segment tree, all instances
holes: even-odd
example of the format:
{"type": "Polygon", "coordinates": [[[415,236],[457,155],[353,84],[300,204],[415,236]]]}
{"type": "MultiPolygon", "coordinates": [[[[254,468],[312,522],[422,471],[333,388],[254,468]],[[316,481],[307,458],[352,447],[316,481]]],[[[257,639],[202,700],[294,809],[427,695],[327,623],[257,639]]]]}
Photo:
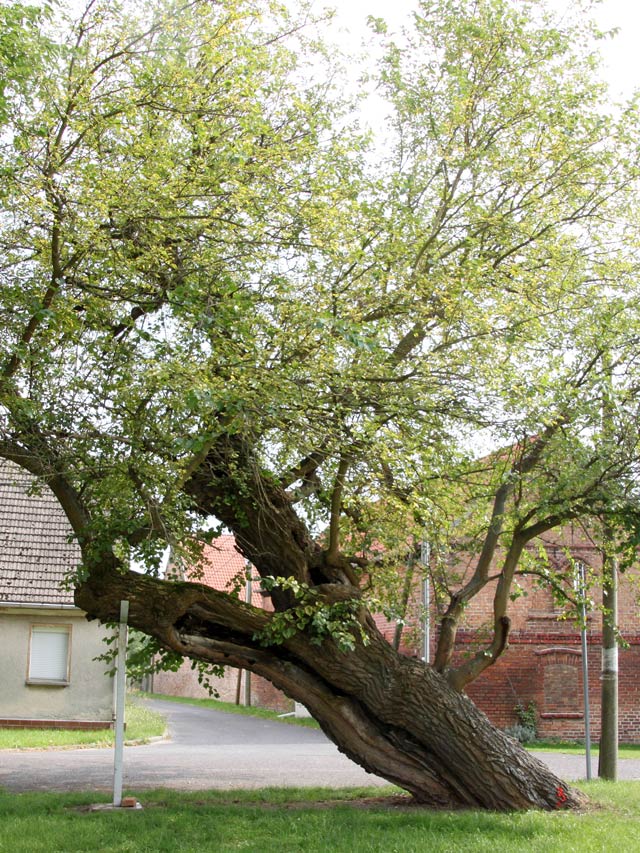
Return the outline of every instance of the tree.
{"type": "Polygon", "coordinates": [[[545,571],[523,559],[524,545],[572,518],[636,519],[637,415],[635,243],[632,238],[637,118],[631,106],[616,121],[607,114],[581,29],[556,24],[532,7],[495,0],[420,2],[408,48],[387,44],[379,81],[394,114],[380,163],[356,131],[331,74],[318,73],[326,57],[306,9],[295,20],[267,0],[228,0],[218,3],[157,1],[144,7],[93,2],[47,61],[33,98],[12,103],[1,155],[4,174],[1,371],[2,454],[37,475],[58,496],[82,548],[75,600],[91,617],[116,621],[121,599],[130,601],[130,624],[170,653],[258,673],[307,706],[339,748],[362,766],[403,786],[422,802],[499,809],[577,807],[584,799],[492,725],[464,695],[464,686],[500,657],[508,642],[508,605],[517,571],[545,571]],[[439,594],[449,596],[433,667],[398,654],[377,632],[370,610],[397,598],[403,581],[396,568],[426,532],[433,543],[477,554],[468,580],[439,576],[439,594]],[[165,544],[193,561],[213,518],[235,533],[239,548],[255,567],[276,608],[272,615],[197,583],[172,582],[156,577],[165,544]],[[467,602],[496,579],[492,639],[473,661],[455,661],[455,631],[467,602]],[[616,407],[606,438],[599,435],[600,355],[604,344],[615,355],[616,407]],[[130,559],[146,563],[147,573],[129,571],[130,559]]]}
{"type": "Polygon", "coordinates": [[[50,18],[52,11],[52,3],[46,2],[38,6],[32,6],[19,3],[0,6],[0,126],[6,120],[11,102],[14,96],[20,95],[29,97],[30,85],[42,67],[42,61],[54,47],[53,42],[44,36],[40,29],[41,25],[50,18]]]}

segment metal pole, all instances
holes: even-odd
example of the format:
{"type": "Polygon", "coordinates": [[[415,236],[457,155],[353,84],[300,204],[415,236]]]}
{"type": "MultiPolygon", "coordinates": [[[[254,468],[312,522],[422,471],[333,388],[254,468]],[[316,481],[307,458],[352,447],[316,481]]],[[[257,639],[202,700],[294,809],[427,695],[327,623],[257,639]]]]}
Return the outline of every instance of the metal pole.
{"type": "Polygon", "coordinates": [[[113,806],[121,807],[122,799],[123,775],[123,757],[125,709],[126,675],[127,620],[128,621],[129,601],[121,601],[120,608],[116,665],[116,705],[115,728],[114,767],[113,798],[113,806]]]}
{"type": "MultiPolygon", "coordinates": [[[[244,673],[244,706],[251,706],[251,672],[245,668],[244,673]]],[[[245,590],[245,602],[251,605],[252,599],[252,578],[250,573],[247,574],[245,590]]]]}
{"type": "Polygon", "coordinates": [[[582,659],[583,694],[584,716],[585,742],[586,776],[587,780],[592,780],[591,757],[590,711],[589,693],[588,672],[587,620],[586,619],[586,576],[584,563],[580,562],[578,565],[579,591],[581,602],[581,637],[582,659]]]}
{"type": "Polygon", "coordinates": [[[425,663],[430,663],[430,586],[429,582],[428,569],[430,561],[430,544],[424,540],[421,544],[421,563],[425,570],[423,582],[423,604],[424,612],[423,635],[423,651],[422,658],[425,663]]]}

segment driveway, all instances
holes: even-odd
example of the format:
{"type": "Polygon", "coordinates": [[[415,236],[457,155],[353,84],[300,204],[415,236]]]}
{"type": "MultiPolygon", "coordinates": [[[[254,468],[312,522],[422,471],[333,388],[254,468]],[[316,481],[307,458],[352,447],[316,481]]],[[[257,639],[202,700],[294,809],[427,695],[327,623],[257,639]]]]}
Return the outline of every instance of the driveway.
{"type": "MultiPolygon", "coordinates": [[[[387,785],[385,780],[367,773],[342,755],[320,731],[253,717],[224,713],[205,708],[151,699],[150,706],[166,716],[170,740],[139,746],[125,747],[124,766],[124,788],[137,791],[162,787],[183,790],[191,790],[302,786],[343,787],[387,785]]],[[[76,749],[26,752],[0,751],[0,786],[17,792],[39,790],[75,791],[79,790],[108,791],[112,786],[114,752],[110,749],[76,749]]],[[[568,780],[585,778],[584,757],[541,753],[537,756],[550,765],[559,776],[568,780]]],[[[640,760],[620,761],[620,779],[640,779],[640,760]]]]}

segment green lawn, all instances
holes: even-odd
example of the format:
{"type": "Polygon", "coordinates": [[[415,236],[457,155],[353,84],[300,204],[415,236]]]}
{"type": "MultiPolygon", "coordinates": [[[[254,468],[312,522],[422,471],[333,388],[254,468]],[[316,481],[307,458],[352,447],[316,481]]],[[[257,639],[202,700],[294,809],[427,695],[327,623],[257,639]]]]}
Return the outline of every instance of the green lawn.
{"type": "MultiPolygon", "coordinates": [[[[526,744],[526,748],[532,751],[541,752],[559,752],[563,753],[585,755],[585,748],[584,744],[572,742],[554,742],[540,741],[533,743],[526,744]]],[[[619,745],[619,758],[640,758],[640,745],[619,745]]],[[[597,744],[591,748],[592,758],[598,759],[599,751],[597,744]]]]}
{"type": "MultiPolygon", "coordinates": [[[[53,748],[70,748],[76,746],[98,746],[103,747],[112,746],[114,742],[114,730],[85,731],[44,729],[0,729],[0,749],[53,748]]],[[[126,741],[144,743],[153,737],[162,736],[165,731],[165,722],[162,716],[134,700],[127,703],[126,720],[126,741]]]]}
{"type": "Polygon", "coordinates": [[[392,795],[392,789],[348,791],[282,789],[278,790],[183,793],[166,791],[138,794],[144,808],[140,811],[88,812],[85,807],[102,799],[93,794],[0,794],[0,853],[73,853],[77,851],[169,853],[246,851],[253,853],[429,853],[495,853],[502,850],[511,853],[591,853],[599,850],[632,853],[640,848],[640,782],[611,784],[596,782],[583,785],[595,804],[584,813],[530,813],[505,815],[477,812],[430,811],[401,804],[405,801],[396,795],[394,805],[379,800],[381,795],[392,795]],[[372,797],[369,803],[355,798],[372,797]]]}

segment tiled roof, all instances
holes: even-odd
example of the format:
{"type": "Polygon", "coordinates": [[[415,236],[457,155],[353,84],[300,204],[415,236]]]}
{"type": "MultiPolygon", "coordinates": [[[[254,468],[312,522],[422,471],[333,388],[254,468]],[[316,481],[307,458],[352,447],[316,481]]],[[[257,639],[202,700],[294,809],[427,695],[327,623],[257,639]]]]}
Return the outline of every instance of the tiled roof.
{"type": "MultiPolygon", "coordinates": [[[[212,545],[204,545],[201,562],[198,566],[190,575],[189,579],[199,582],[218,590],[228,592],[232,589],[234,585],[240,587],[239,597],[245,601],[245,584],[244,575],[248,561],[236,550],[235,537],[231,534],[223,534],[213,540],[212,545]]],[[[264,607],[264,601],[258,582],[252,585],[252,604],[257,607],[264,607]]]]}
{"type": "Polygon", "coordinates": [[[0,459],[0,606],[3,602],[33,604],[73,604],[73,592],[61,588],[60,584],[67,573],[73,570],[80,560],[80,551],[77,543],[68,541],[71,534],[71,527],[51,490],[45,486],[38,486],[34,493],[35,478],[15,464],[0,459]]]}

